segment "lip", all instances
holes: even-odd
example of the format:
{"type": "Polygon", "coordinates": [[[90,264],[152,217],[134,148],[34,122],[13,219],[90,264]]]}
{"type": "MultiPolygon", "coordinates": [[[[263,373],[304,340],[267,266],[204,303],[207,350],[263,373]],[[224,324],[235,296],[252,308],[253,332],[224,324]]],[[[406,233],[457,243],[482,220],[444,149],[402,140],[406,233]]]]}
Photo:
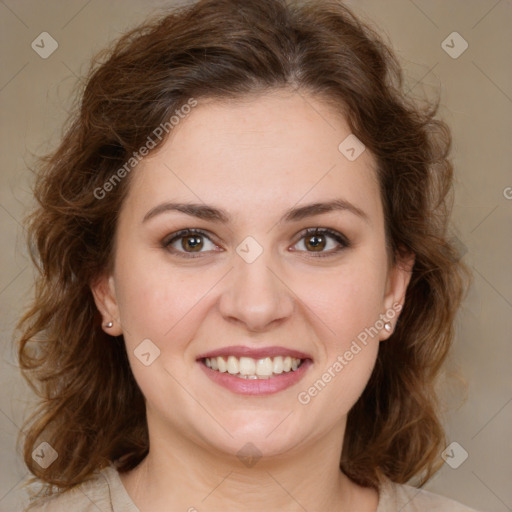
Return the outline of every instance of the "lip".
{"type": "MultiPolygon", "coordinates": [[[[212,381],[236,394],[256,396],[270,395],[284,390],[292,386],[301,380],[312,364],[312,359],[306,358],[297,370],[285,373],[266,379],[243,379],[230,374],[226,372],[221,372],[208,368],[202,359],[199,359],[198,364],[205,373],[212,381]]],[[[224,349],[221,355],[225,354],[224,349]]],[[[232,351],[230,355],[235,355],[232,351]]],[[[207,357],[216,357],[212,355],[207,357]]],[[[215,354],[215,352],[210,353],[215,354]]]]}
{"type": "Polygon", "coordinates": [[[293,349],[277,346],[253,348],[242,346],[231,346],[229,347],[225,347],[201,354],[195,359],[200,360],[205,358],[234,356],[238,358],[243,357],[249,357],[255,359],[259,359],[267,357],[288,356],[304,360],[308,359],[312,361],[312,357],[308,354],[293,349]]]}

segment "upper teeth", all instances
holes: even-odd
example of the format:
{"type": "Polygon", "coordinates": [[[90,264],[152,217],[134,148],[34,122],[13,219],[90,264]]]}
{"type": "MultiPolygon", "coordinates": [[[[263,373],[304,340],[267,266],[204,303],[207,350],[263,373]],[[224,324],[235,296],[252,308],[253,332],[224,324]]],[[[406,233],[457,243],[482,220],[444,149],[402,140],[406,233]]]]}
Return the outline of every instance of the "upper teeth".
{"type": "Polygon", "coordinates": [[[228,356],[226,360],[223,356],[208,358],[204,359],[206,366],[214,370],[221,372],[227,372],[233,375],[244,378],[268,378],[275,374],[279,374],[296,370],[300,365],[301,359],[295,358],[288,356],[267,357],[258,360],[248,357],[244,357],[238,358],[234,356],[228,356]]]}

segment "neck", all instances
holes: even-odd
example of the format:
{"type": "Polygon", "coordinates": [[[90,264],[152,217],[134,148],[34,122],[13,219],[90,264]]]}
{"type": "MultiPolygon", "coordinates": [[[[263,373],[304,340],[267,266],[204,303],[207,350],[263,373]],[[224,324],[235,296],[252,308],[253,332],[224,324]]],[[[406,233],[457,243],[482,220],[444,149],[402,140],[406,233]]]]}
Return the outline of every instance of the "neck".
{"type": "Polygon", "coordinates": [[[206,510],[213,512],[233,509],[241,512],[261,510],[287,510],[291,512],[309,510],[336,510],[341,512],[356,509],[355,504],[361,504],[360,510],[376,511],[377,492],[360,488],[346,477],[339,468],[344,427],[330,432],[320,440],[303,447],[296,451],[276,456],[253,458],[227,454],[173,433],[162,436],[160,431],[158,436],[152,436],[150,427],[150,450],[148,455],[134,470],[121,476],[123,483],[134,502],[142,512],[150,511],[154,512],[167,511],[171,504],[173,509],[192,512],[206,510]],[[364,502],[373,504],[366,508],[364,502]]]}

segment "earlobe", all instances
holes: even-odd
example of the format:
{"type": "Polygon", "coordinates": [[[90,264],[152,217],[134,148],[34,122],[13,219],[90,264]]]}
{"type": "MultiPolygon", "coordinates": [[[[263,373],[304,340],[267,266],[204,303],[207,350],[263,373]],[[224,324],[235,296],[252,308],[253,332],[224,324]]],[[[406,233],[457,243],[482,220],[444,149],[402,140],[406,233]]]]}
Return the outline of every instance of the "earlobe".
{"type": "Polygon", "coordinates": [[[415,256],[412,252],[405,255],[397,256],[397,260],[395,264],[389,271],[386,290],[386,294],[384,298],[384,303],[386,323],[384,325],[384,329],[381,336],[381,341],[390,337],[394,331],[400,313],[403,308],[407,289],[411,278],[415,261],[415,256]]]}
{"type": "Polygon", "coordinates": [[[96,279],[90,286],[96,306],[102,316],[102,325],[105,332],[110,335],[115,336],[121,335],[122,331],[119,312],[115,290],[115,285],[113,276],[103,275],[96,279]]]}

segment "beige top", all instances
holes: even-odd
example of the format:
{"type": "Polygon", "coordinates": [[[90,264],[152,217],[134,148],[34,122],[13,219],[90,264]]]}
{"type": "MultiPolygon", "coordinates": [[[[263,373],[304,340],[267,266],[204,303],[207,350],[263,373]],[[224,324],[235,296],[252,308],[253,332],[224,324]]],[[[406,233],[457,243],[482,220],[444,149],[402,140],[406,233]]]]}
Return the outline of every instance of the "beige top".
{"type": "MultiPolygon", "coordinates": [[[[101,471],[96,477],[83,483],[60,495],[44,498],[31,506],[25,511],[37,512],[140,512],[129,496],[121,481],[118,473],[114,466],[109,466],[101,471]]],[[[396,484],[388,480],[379,490],[379,502],[376,512],[477,512],[477,511],[450,499],[406,485],[396,484]]]]}

